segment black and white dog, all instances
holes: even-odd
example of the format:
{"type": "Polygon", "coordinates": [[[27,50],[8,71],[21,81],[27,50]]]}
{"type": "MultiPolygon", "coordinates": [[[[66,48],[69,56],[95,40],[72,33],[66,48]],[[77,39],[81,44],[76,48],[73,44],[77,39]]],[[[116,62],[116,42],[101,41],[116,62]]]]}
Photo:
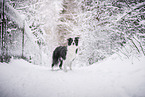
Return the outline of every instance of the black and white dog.
{"type": "Polygon", "coordinates": [[[64,70],[66,73],[67,69],[67,67],[68,65],[71,71],[72,69],[71,65],[72,63],[72,62],[75,58],[78,51],[78,47],[79,37],[74,37],[76,38],[71,38],[67,39],[68,43],[67,42],[67,46],[60,46],[55,49],[53,53],[52,60],[53,58],[52,67],[52,71],[54,66],[54,65],[58,65],[58,63],[60,63],[59,66],[60,69],[62,69],[62,64],[64,66],[64,70]]]}

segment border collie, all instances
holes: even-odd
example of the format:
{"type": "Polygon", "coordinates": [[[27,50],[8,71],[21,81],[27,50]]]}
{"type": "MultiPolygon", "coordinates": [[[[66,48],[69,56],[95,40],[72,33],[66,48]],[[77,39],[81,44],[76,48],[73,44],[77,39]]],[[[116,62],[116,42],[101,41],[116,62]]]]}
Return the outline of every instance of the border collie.
{"type": "Polygon", "coordinates": [[[71,65],[75,58],[78,51],[78,45],[79,37],[74,37],[76,38],[71,38],[67,39],[67,46],[60,46],[55,49],[53,53],[52,60],[53,58],[52,67],[52,71],[54,66],[54,65],[58,65],[59,62],[59,68],[62,69],[62,64],[64,67],[64,71],[67,72],[67,67],[68,65],[71,71],[72,69],[71,65]]]}

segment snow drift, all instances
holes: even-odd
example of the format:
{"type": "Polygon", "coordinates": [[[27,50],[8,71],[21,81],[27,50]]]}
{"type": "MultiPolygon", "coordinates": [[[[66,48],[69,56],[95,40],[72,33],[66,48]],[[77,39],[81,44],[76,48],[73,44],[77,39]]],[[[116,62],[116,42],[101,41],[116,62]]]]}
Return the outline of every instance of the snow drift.
{"type": "Polygon", "coordinates": [[[114,55],[102,62],[98,63],[92,65],[87,67],[77,68],[74,67],[72,71],[69,71],[66,73],[61,70],[57,71],[51,71],[51,69],[52,68],[35,65],[33,65],[23,60],[19,60],[13,59],[12,60],[9,64],[3,63],[0,64],[0,97],[145,97],[145,66],[145,62],[144,57],[137,59],[136,58],[132,59],[131,60],[133,60],[133,65],[132,63],[129,59],[121,60],[115,53],[114,55]]]}

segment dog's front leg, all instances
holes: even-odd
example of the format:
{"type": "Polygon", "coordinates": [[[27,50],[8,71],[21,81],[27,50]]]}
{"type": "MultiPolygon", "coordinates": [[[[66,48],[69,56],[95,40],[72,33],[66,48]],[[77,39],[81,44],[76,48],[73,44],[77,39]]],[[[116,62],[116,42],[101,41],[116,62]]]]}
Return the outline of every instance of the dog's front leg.
{"type": "Polygon", "coordinates": [[[72,62],[70,62],[69,65],[70,70],[72,70],[72,62]]]}
{"type": "Polygon", "coordinates": [[[75,59],[74,59],[69,63],[69,67],[71,71],[72,69],[72,64],[75,59]]]}
{"type": "Polygon", "coordinates": [[[64,71],[67,72],[67,68],[65,64],[64,67],[64,71]]]}
{"type": "Polygon", "coordinates": [[[64,66],[63,64],[64,68],[64,71],[67,72],[67,63],[68,62],[64,61],[64,66]]]}

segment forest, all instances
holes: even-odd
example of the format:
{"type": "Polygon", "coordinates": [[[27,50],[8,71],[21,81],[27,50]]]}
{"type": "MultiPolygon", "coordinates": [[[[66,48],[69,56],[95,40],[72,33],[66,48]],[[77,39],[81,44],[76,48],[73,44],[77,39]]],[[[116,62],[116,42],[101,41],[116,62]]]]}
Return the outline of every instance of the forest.
{"type": "Polygon", "coordinates": [[[1,41],[0,39],[1,47],[0,56],[1,62],[8,62],[12,57],[17,58],[22,58],[26,60],[35,64],[39,64],[46,65],[51,62],[51,58],[54,48],[60,45],[64,45],[66,43],[66,39],[72,36],[76,36],[76,35],[80,37],[79,46],[79,54],[76,59],[74,63],[78,63],[80,66],[89,65],[102,60],[116,53],[121,57],[118,52],[120,52],[128,58],[131,57],[138,57],[145,54],[145,4],[144,0],[52,0],[54,1],[48,0],[0,0],[1,9],[1,21],[1,35],[1,41]]]}

